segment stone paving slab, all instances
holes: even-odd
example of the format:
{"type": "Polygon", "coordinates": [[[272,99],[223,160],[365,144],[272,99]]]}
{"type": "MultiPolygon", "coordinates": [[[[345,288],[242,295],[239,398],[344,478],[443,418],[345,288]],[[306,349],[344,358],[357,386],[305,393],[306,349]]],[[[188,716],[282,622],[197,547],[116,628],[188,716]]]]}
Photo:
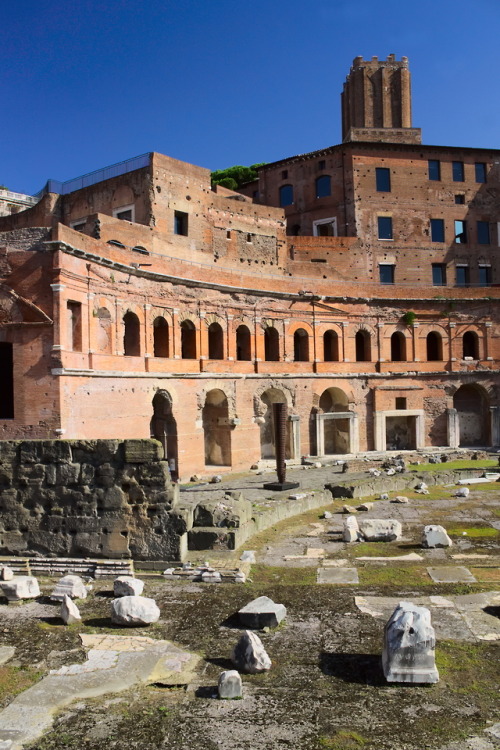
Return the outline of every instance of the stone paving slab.
{"type": "Polygon", "coordinates": [[[12,658],[15,652],[15,646],[0,646],[0,665],[2,665],[12,658]]]}
{"type": "Polygon", "coordinates": [[[475,578],[468,569],[462,566],[442,566],[438,567],[428,567],[427,570],[433,581],[437,583],[475,583],[477,582],[475,578]]]}
{"type": "Polygon", "coordinates": [[[319,568],[317,572],[317,584],[359,584],[359,579],[357,568],[336,567],[338,568],[329,567],[325,568],[319,568]]]}
{"type": "Polygon", "coordinates": [[[381,557],[372,556],[356,557],[356,560],[369,562],[372,561],[403,561],[401,562],[410,561],[422,561],[424,558],[420,555],[416,553],[407,553],[409,554],[398,556],[390,556],[386,557],[380,556],[381,557]]]}

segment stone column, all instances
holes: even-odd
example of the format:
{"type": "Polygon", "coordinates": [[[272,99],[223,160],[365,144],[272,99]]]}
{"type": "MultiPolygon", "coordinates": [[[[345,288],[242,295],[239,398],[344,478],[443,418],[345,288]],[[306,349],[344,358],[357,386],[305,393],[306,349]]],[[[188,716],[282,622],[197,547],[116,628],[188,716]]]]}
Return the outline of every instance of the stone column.
{"type": "Polygon", "coordinates": [[[172,311],[171,349],[171,357],[175,359],[181,359],[181,332],[179,318],[179,310],[175,308],[172,311]]]}
{"type": "Polygon", "coordinates": [[[374,413],[374,446],[376,451],[386,451],[386,424],[385,413],[376,411],[374,413]]]}
{"type": "Polygon", "coordinates": [[[359,453],[359,421],[358,414],[352,411],[352,416],[350,417],[349,432],[349,453],[359,453]]]}
{"type": "Polygon", "coordinates": [[[324,456],[324,414],[316,413],[315,417],[316,439],[316,455],[319,457],[324,456]]]}
{"type": "Polygon", "coordinates": [[[54,323],[53,328],[53,342],[52,351],[59,351],[64,348],[63,344],[65,331],[65,323],[66,323],[62,307],[63,301],[61,292],[65,290],[65,285],[60,283],[55,283],[50,285],[53,293],[53,319],[54,323]]]}
{"type": "Polygon", "coordinates": [[[491,406],[490,409],[490,424],[491,444],[492,448],[500,445],[500,408],[497,406],[491,406]]]}
{"type": "Polygon", "coordinates": [[[460,431],[458,413],[455,408],[447,408],[447,428],[448,446],[452,448],[458,448],[460,440],[460,431]]]}

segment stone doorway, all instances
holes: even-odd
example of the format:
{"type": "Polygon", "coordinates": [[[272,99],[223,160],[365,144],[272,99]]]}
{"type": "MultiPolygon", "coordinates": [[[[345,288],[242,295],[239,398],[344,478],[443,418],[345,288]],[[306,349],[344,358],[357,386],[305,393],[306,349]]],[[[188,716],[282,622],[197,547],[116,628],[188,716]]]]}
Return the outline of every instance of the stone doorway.
{"type": "MultiPolygon", "coordinates": [[[[287,403],[286,395],[281,390],[274,388],[270,388],[263,393],[261,397],[262,402],[267,406],[264,414],[260,419],[260,432],[261,458],[267,460],[275,458],[275,435],[274,420],[272,403],[287,403]]],[[[293,457],[292,442],[292,420],[289,415],[287,423],[286,448],[285,458],[289,459],[293,457]]]]}
{"type": "Polygon", "coordinates": [[[453,406],[457,413],[459,430],[459,436],[458,445],[461,447],[471,447],[484,446],[489,444],[489,438],[487,420],[489,413],[489,400],[487,394],[482,387],[475,384],[467,384],[460,387],[453,396],[453,406]]]}
{"type": "Polygon", "coordinates": [[[170,394],[166,391],[157,391],[153,399],[153,416],[151,422],[151,436],[162,444],[164,453],[164,457],[168,462],[172,479],[177,480],[179,475],[178,458],[178,442],[176,421],[173,415],[172,406],[172,400],[170,394]]]}
{"type": "Polygon", "coordinates": [[[348,397],[340,388],[332,387],[324,391],[319,400],[319,411],[316,416],[316,429],[317,455],[325,455],[344,454],[352,452],[352,423],[353,413],[349,411],[348,397]]]}
{"type": "Polygon", "coordinates": [[[417,448],[416,435],[416,430],[417,416],[400,415],[402,416],[386,416],[386,450],[394,451],[403,450],[412,450],[417,448]]]}
{"type": "Polygon", "coordinates": [[[204,434],[205,466],[231,466],[231,427],[229,417],[229,410],[227,397],[221,389],[213,389],[206,394],[205,403],[203,409],[202,418],[204,434]]]}

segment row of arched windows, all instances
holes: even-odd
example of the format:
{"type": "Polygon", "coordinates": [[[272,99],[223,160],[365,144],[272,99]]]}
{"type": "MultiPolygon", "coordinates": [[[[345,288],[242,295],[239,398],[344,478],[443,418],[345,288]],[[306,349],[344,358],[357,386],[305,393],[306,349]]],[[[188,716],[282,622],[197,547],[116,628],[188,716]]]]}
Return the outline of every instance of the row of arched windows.
{"type": "MultiPolygon", "coordinates": [[[[139,318],[135,313],[128,311],[124,317],[124,354],[130,356],[140,356],[141,352],[139,318]]],[[[153,357],[166,358],[171,357],[170,346],[170,330],[167,322],[161,315],[153,321],[153,357]]],[[[184,320],[181,324],[181,359],[196,359],[198,355],[196,328],[192,320],[184,320]]],[[[208,327],[208,358],[212,360],[221,360],[225,358],[223,328],[218,322],[212,322],[208,327]]],[[[298,328],[293,335],[293,360],[299,362],[310,362],[310,336],[304,328],[298,328]]],[[[355,358],[357,362],[372,362],[372,337],[368,330],[360,329],[355,335],[355,358]]],[[[240,361],[251,361],[251,333],[247,325],[239,325],[236,330],[236,359],[240,361]]],[[[280,337],[277,329],[269,325],[264,332],[264,355],[266,361],[280,361],[280,337]]],[[[335,362],[341,359],[338,333],[333,330],[327,330],[323,335],[323,361],[328,362],[335,362]]],[[[390,337],[390,360],[396,362],[408,361],[407,340],[402,331],[396,331],[390,337]]],[[[443,342],[441,334],[432,330],[426,337],[426,357],[428,361],[443,361],[443,342]]],[[[479,337],[474,331],[466,331],[462,337],[462,358],[479,359],[479,337]]]]}
{"type": "MultiPolygon", "coordinates": [[[[322,175],[315,180],[315,197],[318,199],[323,197],[327,197],[331,195],[331,177],[328,175],[322,175]]],[[[294,204],[294,189],[292,184],[284,184],[279,189],[279,203],[280,207],[285,207],[294,204]]]]}

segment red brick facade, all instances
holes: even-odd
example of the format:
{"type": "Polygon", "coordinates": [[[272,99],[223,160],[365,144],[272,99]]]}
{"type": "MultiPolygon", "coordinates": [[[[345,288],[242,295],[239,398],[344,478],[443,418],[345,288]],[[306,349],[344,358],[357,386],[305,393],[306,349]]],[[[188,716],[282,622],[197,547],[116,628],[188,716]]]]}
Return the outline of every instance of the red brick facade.
{"type": "Polygon", "coordinates": [[[211,189],[209,171],[157,154],[150,154],[146,166],[64,194],[47,193],[33,208],[0,220],[0,438],[125,438],[158,436],[174,469],[184,479],[195,473],[242,469],[273,455],[271,403],[285,400],[289,408],[289,456],[341,454],[358,451],[440,446],[499,444],[499,224],[500,219],[498,151],[379,141],[372,140],[347,140],[341,145],[267,165],[260,170],[257,201],[223,188],[211,189]]]}

